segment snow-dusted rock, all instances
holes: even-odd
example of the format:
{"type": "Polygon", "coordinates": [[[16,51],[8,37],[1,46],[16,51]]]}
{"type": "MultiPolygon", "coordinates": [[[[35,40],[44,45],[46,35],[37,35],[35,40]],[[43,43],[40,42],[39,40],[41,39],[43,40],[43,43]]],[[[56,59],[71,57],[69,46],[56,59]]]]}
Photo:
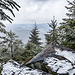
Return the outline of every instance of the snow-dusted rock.
{"type": "Polygon", "coordinates": [[[5,64],[3,65],[3,69],[1,73],[3,75],[44,75],[42,74],[46,75],[50,75],[51,74],[47,74],[47,73],[36,69],[34,70],[28,67],[24,66],[25,67],[21,67],[19,66],[21,65],[16,62],[12,60],[10,60],[5,64]]]}
{"type": "Polygon", "coordinates": [[[57,55],[63,56],[64,57],[70,61],[71,63],[75,64],[75,52],[73,51],[69,51],[65,49],[66,50],[60,50],[60,48],[55,48],[56,54],[57,55]]]}
{"type": "Polygon", "coordinates": [[[55,45],[51,44],[47,46],[48,47],[43,50],[43,51],[38,54],[32,59],[27,63],[26,64],[26,65],[31,67],[32,68],[36,69],[36,68],[47,72],[53,75],[62,75],[60,74],[65,75],[75,75],[75,51],[71,49],[64,47],[60,45],[55,45]]]}
{"type": "Polygon", "coordinates": [[[46,48],[41,52],[39,53],[32,59],[27,63],[26,64],[25,66],[21,67],[19,66],[21,65],[16,62],[12,60],[9,60],[4,66],[3,64],[3,69],[1,73],[3,74],[1,75],[75,75],[75,51],[71,49],[64,47],[60,45],[55,45],[51,44],[46,47],[48,48],[46,48]],[[45,73],[47,72],[50,74],[45,73]],[[31,69],[32,67],[34,69],[31,69]],[[31,68],[29,68],[30,66],[31,68]],[[26,67],[27,66],[29,67],[26,67]],[[38,69],[40,70],[37,70],[38,69]],[[43,71],[40,71],[41,70],[43,71]]]}
{"type": "Polygon", "coordinates": [[[60,74],[65,74],[69,73],[70,69],[73,69],[73,67],[71,63],[67,60],[60,60],[56,58],[52,57],[47,57],[49,58],[46,58],[45,62],[47,62],[49,67],[50,67],[52,71],[57,73],[60,74]]]}

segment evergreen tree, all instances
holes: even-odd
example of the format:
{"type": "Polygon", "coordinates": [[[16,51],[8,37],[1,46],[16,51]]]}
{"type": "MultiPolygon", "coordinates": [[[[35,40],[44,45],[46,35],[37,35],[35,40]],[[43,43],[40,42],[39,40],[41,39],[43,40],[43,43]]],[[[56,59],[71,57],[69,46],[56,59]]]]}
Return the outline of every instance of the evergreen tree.
{"type": "Polygon", "coordinates": [[[70,6],[69,7],[65,6],[69,12],[70,13],[66,13],[66,15],[70,18],[66,19],[68,18],[62,19],[65,21],[61,23],[60,22],[61,26],[58,28],[63,32],[62,37],[61,44],[65,46],[70,48],[75,49],[75,0],[73,2],[67,1],[70,6]]]}
{"type": "Polygon", "coordinates": [[[6,40],[8,44],[8,48],[10,48],[11,56],[13,57],[14,48],[14,44],[16,40],[16,38],[19,36],[15,36],[17,35],[10,30],[10,33],[9,31],[6,39],[6,40]]]}
{"type": "Polygon", "coordinates": [[[13,11],[14,8],[18,10],[19,11],[18,7],[19,9],[20,7],[15,1],[11,0],[0,0],[0,20],[8,20],[10,22],[14,21],[13,20],[9,15],[8,16],[4,10],[7,10],[11,12],[14,17],[16,16],[14,14],[13,11]]]}
{"type": "Polygon", "coordinates": [[[25,57],[25,61],[26,60],[33,57],[41,51],[42,51],[42,50],[41,46],[35,44],[31,42],[29,42],[25,45],[25,49],[23,51],[22,56],[25,57]]]}
{"type": "Polygon", "coordinates": [[[5,30],[5,26],[1,21],[0,24],[0,32],[6,34],[7,31],[5,30]]]}
{"type": "Polygon", "coordinates": [[[41,37],[40,39],[38,35],[39,33],[36,23],[35,22],[35,27],[34,28],[31,32],[30,37],[29,36],[30,42],[31,42],[37,45],[41,45],[43,43],[38,40],[41,40],[41,37]]]}
{"type": "Polygon", "coordinates": [[[13,44],[14,48],[14,51],[17,51],[23,49],[24,44],[23,44],[22,40],[16,39],[13,44]]]}
{"type": "Polygon", "coordinates": [[[0,45],[1,47],[5,45],[4,44],[6,41],[5,40],[7,32],[5,29],[5,25],[1,22],[0,23],[0,34],[4,36],[0,36],[0,45]]]}
{"type": "MultiPolygon", "coordinates": [[[[5,10],[7,10],[10,11],[11,13],[15,17],[14,13],[13,13],[13,10],[14,8],[17,9],[19,11],[20,6],[14,1],[13,0],[0,0],[0,21],[2,20],[8,20],[9,22],[12,22],[14,20],[10,16],[6,14],[5,10]]],[[[6,32],[5,25],[2,22],[0,22],[0,31],[1,33],[4,33],[4,34],[2,34],[3,36],[0,36],[0,38],[1,40],[0,40],[0,45],[4,45],[4,43],[6,43],[7,41],[5,40],[6,38],[7,31],[6,32]],[[5,34],[5,35],[4,35],[5,34]]]]}
{"type": "Polygon", "coordinates": [[[54,43],[58,43],[57,38],[58,37],[57,34],[57,19],[56,21],[54,16],[52,21],[51,19],[51,23],[48,23],[48,24],[50,28],[48,33],[46,34],[45,35],[46,43],[49,44],[52,42],[54,43]]]}
{"type": "Polygon", "coordinates": [[[23,40],[15,39],[15,40],[13,43],[13,51],[14,49],[13,54],[13,58],[18,59],[19,59],[20,56],[21,58],[22,51],[23,53],[24,45],[22,41],[23,40]],[[17,54],[17,55],[16,56],[16,54],[17,54]]]}

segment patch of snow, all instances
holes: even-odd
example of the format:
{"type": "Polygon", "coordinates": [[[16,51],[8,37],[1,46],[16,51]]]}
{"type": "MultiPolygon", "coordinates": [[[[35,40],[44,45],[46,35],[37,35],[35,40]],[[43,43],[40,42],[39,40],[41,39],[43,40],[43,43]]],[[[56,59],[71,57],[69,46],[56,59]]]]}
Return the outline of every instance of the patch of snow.
{"type": "MultiPolygon", "coordinates": [[[[3,65],[3,69],[1,73],[3,75],[42,75],[44,72],[36,69],[34,70],[28,67],[24,66],[25,67],[21,67],[19,66],[21,65],[16,62],[12,60],[13,61],[10,61],[3,65]]],[[[44,75],[51,75],[49,74],[45,73],[47,74],[44,75]]]]}
{"type": "Polygon", "coordinates": [[[70,61],[74,64],[75,62],[75,53],[72,53],[74,52],[64,50],[62,51],[59,49],[55,48],[56,54],[64,57],[70,61]]]}
{"type": "Polygon", "coordinates": [[[6,75],[4,74],[8,75],[12,75],[12,73],[17,71],[18,73],[20,70],[20,69],[16,64],[16,66],[11,63],[11,62],[7,62],[9,63],[3,65],[2,75],[6,75]]]}
{"type": "Polygon", "coordinates": [[[52,57],[47,57],[49,58],[46,58],[45,62],[47,62],[49,67],[53,70],[51,71],[58,72],[56,73],[60,74],[69,73],[67,72],[74,67],[72,65],[69,61],[68,63],[68,60],[60,60],[56,58],[52,57]]]}
{"type": "Polygon", "coordinates": [[[69,75],[75,75],[75,69],[69,71],[69,75]]]}

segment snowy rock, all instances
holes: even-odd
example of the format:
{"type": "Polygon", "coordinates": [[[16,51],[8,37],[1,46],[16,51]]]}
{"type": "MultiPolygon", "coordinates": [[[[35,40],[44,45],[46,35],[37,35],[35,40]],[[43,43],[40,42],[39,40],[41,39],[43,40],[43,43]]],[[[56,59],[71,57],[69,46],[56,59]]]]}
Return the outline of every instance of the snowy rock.
{"type": "Polygon", "coordinates": [[[53,72],[57,72],[59,74],[67,74],[69,70],[73,68],[72,64],[67,60],[60,60],[56,58],[52,57],[48,57],[50,58],[46,58],[45,62],[47,62],[49,67],[51,68],[53,72]]]}
{"type": "Polygon", "coordinates": [[[32,68],[36,69],[36,68],[47,72],[53,75],[75,75],[75,51],[71,49],[64,47],[60,45],[55,45],[51,44],[46,47],[48,48],[46,48],[41,52],[39,53],[32,59],[27,63],[25,64],[28,66],[32,68]]]}
{"type": "Polygon", "coordinates": [[[25,67],[21,67],[19,66],[21,65],[16,62],[12,60],[10,60],[5,64],[3,65],[3,69],[1,73],[3,75],[51,75],[47,73],[36,69],[34,70],[28,67],[24,66],[25,67]]]}
{"type": "Polygon", "coordinates": [[[1,73],[3,75],[75,75],[75,51],[71,49],[64,47],[60,45],[55,45],[51,44],[47,46],[43,51],[39,53],[32,59],[27,63],[26,62],[25,66],[21,67],[20,64],[19,64],[16,62],[12,60],[10,60],[5,64],[3,65],[3,69],[1,73]],[[26,67],[27,66],[29,67],[26,67]],[[31,69],[32,68],[34,69],[31,69]]]}
{"type": "Polygon", "coordinates": [[[63,56],[64,57],[70,61],[74,64],[75,64],[75,53],[71,51],[63,50],[63,51],[59,49],[61,48],[56,48],[55,50],[57,55],[63,56]]]}

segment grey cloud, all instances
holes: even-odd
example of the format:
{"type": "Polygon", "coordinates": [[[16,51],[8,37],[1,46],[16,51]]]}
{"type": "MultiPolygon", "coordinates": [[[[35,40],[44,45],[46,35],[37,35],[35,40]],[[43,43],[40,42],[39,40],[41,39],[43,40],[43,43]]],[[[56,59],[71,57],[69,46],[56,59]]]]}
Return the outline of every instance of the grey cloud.
{"type": "MultiPolygon", "coordinates": [[[[15,11],[14,12],[16,16],[16,17],[12,19],[14,19],[13,23],[16,24],[16,23],[21,24],[30,23],[34,23],[35,20],[37,23],[47,23],[51,21],[49,20],[51,20],[53,15],[55,15],[57,20],[58,20],[59,23],[61,21],[63,17],[65,17],[66,10],[64,6],[67,5],[67,1],[65,0],[19,0],[21,1],[15,0],[21,7],[19,12],[15,11]]],[[[7,23],[8,24],[6,21],[5,24],[7,23]]]]}

